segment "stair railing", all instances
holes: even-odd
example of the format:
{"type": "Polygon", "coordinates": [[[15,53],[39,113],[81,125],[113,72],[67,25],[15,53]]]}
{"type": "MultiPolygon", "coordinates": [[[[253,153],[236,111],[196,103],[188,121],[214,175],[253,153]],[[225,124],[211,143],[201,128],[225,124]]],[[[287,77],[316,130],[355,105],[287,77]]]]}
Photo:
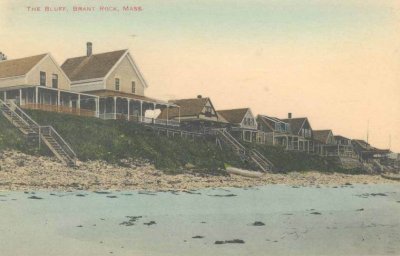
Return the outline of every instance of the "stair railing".
{"type": "Polygon", "coordinates": [[[54,140],[56,140],[58,144],[64,152],[65,152],[71,162],[72,161],[76,166],[76,158],[77,158],[76,154],[72,149],[70,146],[59,134],[52,126],[39,126],[41,135],[47,135],[51,136],[54,140]]]}
{"type": "Polygon", "coordinates": [[[261,153],[254,149],[253,148],[252,153],[264,162],[271,168],[273,167],[273,163],[262,155],[261,153]]]}
{"type": "Polygon", "coordinates": [[[35,122],[32,118],[23,111],[15,102],[11,101],[10,101],[6,103],[0,100],[0,103],[2,103],[2,105],[9,109],[11,113],[15,115],[32,129],[38,132],[39,128],[39,124],[35,122]]]}

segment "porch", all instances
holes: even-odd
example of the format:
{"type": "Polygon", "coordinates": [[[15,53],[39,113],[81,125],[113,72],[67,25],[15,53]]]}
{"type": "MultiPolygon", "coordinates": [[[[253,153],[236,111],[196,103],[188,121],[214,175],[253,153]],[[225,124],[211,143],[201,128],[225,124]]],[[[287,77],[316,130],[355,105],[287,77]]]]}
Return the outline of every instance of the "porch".
{"type": "Polygon", "coordinates": [[[170,119],[168,115],[169,110],[174,109],[178,109],[178,113],[180,112],[179,107],[175,104],[154,99],[134,94],[107,90],[88,92],[99,97],[99,118],[107,120],[112,119],[116,120],[116,119],[142,123],[146,123],[161,126],[171,126],[176,127],[180,126],[180,117],[177,119],[170,119]],[[161,119],[157,118],[163,109],[166,109],[167,115],[167,119],[161,119]]]}
{"type": "Polygon", "coordinates": [[[239,139],[246,142],[257,142],[259,138],[258,134],[259,132],[258,130],[242,128],[238,127],[233,127],[230,129],[231,134],[238,139],[239,139]]]}
{"type": "Polygon", "coordinates": [[[32,109],[46,111],[63,113],[83,116],[96,117],[98,116],[98,107],[99,97],[87,94],[74,92],[41,86],[20,86],[22,87],[0,88],[0,97],[5,101],[13,101],[23,109],[32,109]]]}

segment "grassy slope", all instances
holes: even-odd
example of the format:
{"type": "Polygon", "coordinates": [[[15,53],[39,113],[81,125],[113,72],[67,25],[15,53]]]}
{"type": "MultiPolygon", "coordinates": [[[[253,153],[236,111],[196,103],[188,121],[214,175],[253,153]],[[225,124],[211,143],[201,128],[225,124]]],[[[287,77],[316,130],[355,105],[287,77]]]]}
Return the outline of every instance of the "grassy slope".
{"type": "Polygon", "coordinates": [[[1,114],[0,115],[0,150],[9,149],[16,149],[26,153],[30,153],[32,152],[27,145],[25,139],[19,131],[13,127],[11,123],[1,114]]]}
{"type": "Polygon", "coordinates": [[[165,136],[158,136],[151,131],[146,130],[140,125],[131,122],[110,120],[106,121],[95,118],[87,118],[46,112],[34,111],[28,111],[32,118],[42,125],[49,124],[53,126],[71,145],[81,160],[87,160],[102,159],[111,162],[118,162],[119,159],[128,158],[142,158],[150,160],[157,168],[171,170],[175,170],[180,168],[189,163],[197,167],[212,170],[223,168],[224,163],[243,166],[232,152],[223,152],[217,147],[213,141],[198,140],[194,141],[180,138],[168,138],[165,136]]]}
{"type": "MultiPolygon", "coordinates": [[[[41,125],[52,125],[71,145],[76,152],[80,160],[93,160],[100,159],[115,163],[124,158],[142,158],[150,160],[158,168],[173,171],[179,170],[189,163],[203,169],[214,170],[224,168],[224,163],[234,166],[245,168],[251,167],[243,163],[229,150],[220,150],[213,141],[199,140],[193,141],[180,138],[168,138],[164,136],[158,136],[152,132],[146,130],[140,125],[123,121],[110,120],[106,121],[95,118],[89,118],[38,111],[29,111],[28,114],[41,125]]],[[[280,148],[263,145],[253,145],[247,144],[248,147],[255,147],[270,159],[279,170],[292,171],[318,170],[322,171],[341,170],[334,161],[321,157],[299,152],[287,152],[280,148]]],[[[0,149],[13,148],[27,152],[27,148],[18,131],[12,128],[8,122],[1,115],[0,120],[0,149]]]]}

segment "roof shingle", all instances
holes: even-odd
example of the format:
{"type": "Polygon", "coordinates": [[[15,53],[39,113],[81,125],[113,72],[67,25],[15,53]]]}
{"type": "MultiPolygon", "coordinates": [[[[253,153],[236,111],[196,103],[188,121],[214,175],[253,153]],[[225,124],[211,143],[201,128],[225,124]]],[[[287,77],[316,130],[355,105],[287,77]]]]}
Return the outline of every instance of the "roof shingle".
{"type": "Polygon", "coordinates": [[[5,78],[25,75],[38,63],[48,54],[42,54],[40,55],[32,56],[23,58],[10,60],[0,61],[0,78],[5,78]]]}
{"type": "Polygon", "coordinates": [[[240,124],[244,118],[246,114],[249,110],[249,108],[242,108],[240,109],[221,110],[220,110],[216,112],[220,115],[226,120],[230,123],[235,124],[240,124]]]}
{"type": "Polygon", "coordinates": [[[300,131],[304,123],[306,122],[307,118],[291,118],[287,119],[280,119],[284,122],[289,123],[291,130],[292,133],[295,134],[299,134],[300,131]]]}
{"type": "Polygon", "coordinates": [[[61,67],[71,81],[78,81],[82,80],[100,78],[104,78],[114,66],[128,50],[118,50],[120,51],[106,52],[107,53],[94,54],[90,56],[84,56],[73,58],[68,59],[63,63],[61,67]]]}
{"type": "Polygon", "coordinates": [[[313,132],[313,136],[314,140],[319,141],[317,142],[325,143],[325,145],[328,141],[329,135],[333,132],[330,130],[314,130],[313,132]]]}

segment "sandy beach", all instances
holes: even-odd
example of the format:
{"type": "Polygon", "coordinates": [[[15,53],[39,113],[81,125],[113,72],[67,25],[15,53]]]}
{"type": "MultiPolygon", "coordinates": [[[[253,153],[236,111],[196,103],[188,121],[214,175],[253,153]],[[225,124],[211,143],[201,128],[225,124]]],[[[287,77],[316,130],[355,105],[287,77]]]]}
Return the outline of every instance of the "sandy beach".
{"type": "Polygon", "coordinates": [[[62,191],[75,190],[140,190],[153,191],[176,190],[193,190],[205,188],[230,187],[244,187],[261,186],[271,184],[283,184],[297,186],[343,186],[351,184],[374,184],[399,183],[399,181],[385,179],[378,175],[348,175],[340,173],[322,173],[313,171],[301,172],[293,172],[286,174],[266,174],[258,178],[249,178],[236,175],[218,176],[195,173],[190,171],[177,175],[170,175],[154,168],[154,166],[144,161],[134,160],[126,161],[124,166],[114,165],[99,161],[80,162],[78,168],[69,168],[58,162],[54,158],[28,155],[15,151],[0,152],[0,190],[5,191],[48,190],[58,190],[62,191]]]}

